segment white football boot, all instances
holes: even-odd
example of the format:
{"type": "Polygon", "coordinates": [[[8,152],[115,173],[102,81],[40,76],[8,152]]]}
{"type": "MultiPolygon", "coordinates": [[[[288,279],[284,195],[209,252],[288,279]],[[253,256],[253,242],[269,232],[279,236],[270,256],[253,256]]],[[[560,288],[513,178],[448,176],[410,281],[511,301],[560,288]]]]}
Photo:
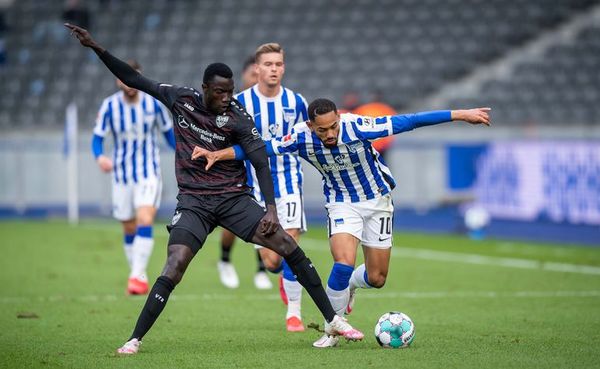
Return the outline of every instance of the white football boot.
{"type": "Polygon", "coordinates": [[[262,271],[260,271],[255,274],[254,279],[254,284],[257,289],[261,290],[265,290],[272,289],[273,285],[272,283],[268,277],[267,273],[262,271]]]}
{"type": "Polygon", "coordinates": [[[117,351],[118,354],[130,355],[137,354],[139,350],[139,348],[142,342],[135,338],[133,338],[125,343],[122,347],[118,348],[117,351]]]}
{"type": "Polygon", "coordinates": [[[239,279],[236,271],[232,263],[227,262],[219,261],[217,265],[218,270],[220,279],[223,285],[228,288],[234,289],[239,287],[239,279]]]}
{"type": "Polygon", "coordinates": [[[364,334],[351,326],[345,318],[336,315],[331,323],[325,323],[324,328],[324,335],[313,343],[313,347],[321,348],[334,347],[338,344],[340,336],[352,341],[358,341],[364,339],[364,334]]]}
{"type": "Polygon", "coordinates": [[[347,321],[347,319],[336,315],[332,321],[327,325],[326,325],[324,330],[326,334],[343,336],[346,340],[357,341],[364,339],[364,334],[358,330],[352,327],[347,321]]]}
{"type": "Polygon", "coordinates": [[[336,347],[339,341],[339,337],[326,334],[323,335],[323,336],[313,343],[313,347],[319,348],[336,347]]]}

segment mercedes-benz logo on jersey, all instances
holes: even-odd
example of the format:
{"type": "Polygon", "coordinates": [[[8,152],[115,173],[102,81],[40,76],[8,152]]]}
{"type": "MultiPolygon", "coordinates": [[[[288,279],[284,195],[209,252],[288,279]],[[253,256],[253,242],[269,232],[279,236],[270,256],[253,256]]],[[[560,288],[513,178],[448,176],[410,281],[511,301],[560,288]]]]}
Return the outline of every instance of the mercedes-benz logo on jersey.
{"type": "Polygon", "coordinates": [[[177,121],[179,126],[186,129],[189,128],[189,124],[182,115],[178,115],[177,121]]]}
{"type": "Polygon", "coordinates": [[[343,154],[341,155],[335,156],[334,160],[339,164],[342,165],[344,164],[345,155],[343,154]]]}
{"type": "Polygon", "coordinates": [[[216,125],[220,128],[227,124],[229,120],[229,116],[224,115],[220,115],[216,117],[216,125]]]}

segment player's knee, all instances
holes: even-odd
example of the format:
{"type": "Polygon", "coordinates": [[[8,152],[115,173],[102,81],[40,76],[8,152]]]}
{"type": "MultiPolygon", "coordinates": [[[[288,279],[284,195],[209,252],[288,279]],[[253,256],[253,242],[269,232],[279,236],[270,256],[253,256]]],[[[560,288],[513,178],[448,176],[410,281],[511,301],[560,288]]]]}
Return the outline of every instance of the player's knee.
{"type": "Polygon", "coordinates": [[[280,245],[280,250],[279,254],[284,257],[288,256],[289,255],[298,247],[293,237],[288,234],[284,232],[283,231],[282,239],[280,245]]]}
{"type": "Polygon", "coordinates": [[[281,267],[281,261],[279,257],[275,258],[263,258],[263,262],[266,269],[273,273],[279,272],[281,270],[280,265],[281,267]]]}
{"type": "Polygon", "coordinates": [[[136,218],[137,226],[140,227],[140,226],[143,227],[152,226],[153,224],[153,216],[150,214],[144,214],[142,215],[138,215],[136,218]]]}
{"type": "Polygon", "coordinates": [[[381,273],[374,273],[368,275],[368,284],[375,288],[381,288],[385,285],[387,277],[385,274],[381,273]]]}

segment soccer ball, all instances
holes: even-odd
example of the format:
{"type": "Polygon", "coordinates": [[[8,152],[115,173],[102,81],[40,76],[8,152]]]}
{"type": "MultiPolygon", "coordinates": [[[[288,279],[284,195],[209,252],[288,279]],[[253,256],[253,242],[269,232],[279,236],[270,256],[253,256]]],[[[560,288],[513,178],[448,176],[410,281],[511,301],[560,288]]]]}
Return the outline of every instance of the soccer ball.
{"type": "Polygon", "coordinates": [[[399,312],[388,312],[381,316],[375,326],[374,333],[376,339],[380,346],[387,348],[406,348],[413,342],[415,335],[415,327],[411,319],[406,314],[399,312]]]}

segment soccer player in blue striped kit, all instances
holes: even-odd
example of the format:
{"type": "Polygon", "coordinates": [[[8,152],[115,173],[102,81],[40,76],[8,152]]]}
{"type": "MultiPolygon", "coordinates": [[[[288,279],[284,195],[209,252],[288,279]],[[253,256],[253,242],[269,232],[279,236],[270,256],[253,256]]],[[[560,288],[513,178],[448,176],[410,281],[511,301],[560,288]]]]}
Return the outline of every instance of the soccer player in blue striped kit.
{"type": "MultiPolygon", "coordinates": [[[[127,288],[128,294],[147,294],[149,286],[146,270],[154,244],[152,230],[155,214],[160,204],[162,185],[157,138],[157,130],[162,132],[170,147],[175,149],[175,140],[171,118],[167,110],[158,100],[143,92],[129,87],[117,79],[117,86],[121,90],[104,99],[98,113],[92,141],[92,150],[99,168],[106,173],[112,173],[112,205],[113,217],[122,222],[124,234],[124,249],[130,270],[127,288]],[[112,137],[114,149],[112,159],[103,154],[103,143],[105,136],[110,133],[112,137]]],[[[140,64],[132,59],[129,64],[133,69],[141,70],[140,64]]]]}
{"type": "MultiPolygon", "coordinates": [[[[269,140],[276,137],[282,137],[292,132],[294,125],[307,119],[307,103],[303,96],[285,87],[281,83],[285,70],[284,49],[278,43],[266,43],[258,47],[255,53],[255,66],[257,73],[257,84],[234,96],[252,117],[263,140],[269,140]]],[[[300,245],[300,234],[306,231],[306,223],[303,202],[302,188],[303,176],[300,160],[294,153],[270,157],[269,161],[274,187],[278,216],[285,231],[300,245]]],[[[283,258],[275,252],[267,248],[258,245],[256,246],[267,269],[276,273],[282,272],[280,279],[280,290],[283,289],[282,298],[287,305],[286,322],[286,330],[293,332],[304,331],[301,315],[301,307],[302,287],[283,258]]],[[[248,161],[246,165],[247,170],[248,186],[253,188],[253,196],[264,205],[264,198],[259,189],[255,171],[248,161]]]]}
{"type": "MultiPolygon", "coordinates": [[[[309,121],[295,125],[290,134],[284,137],[267,141],[267,151],[270,155],[296,152],[322,174],[328,220],[329,240],[334,262],[328,281],[326,291],[334,309],[339,316],[352,311],[356,288],[382,288],[387,278],[392,244],[392,227],[393,207],[391,195],[395,182],[389,169],[380,159],[380,154],[370,145],[373,140],[427,126],[457,120],[465,121],[472,124],[490,124],[489,108],[436,111],[373,118],[351,114],[339,114],[334,103],[326,99],[317,99],[308,106],[309,121]],[[362,243],[365,263],[354,268],[358,243],[362,243]]],[[[205,157],[208,169],[216,161],[236,159],[241,160],[246,156],[238,145],[227,149],[211,152],[196,146],[191,159],[205,157]]],[[[320,348],[336,346],[339,340],[336,336],[325,334],[312,344],[320,348]]]]}

